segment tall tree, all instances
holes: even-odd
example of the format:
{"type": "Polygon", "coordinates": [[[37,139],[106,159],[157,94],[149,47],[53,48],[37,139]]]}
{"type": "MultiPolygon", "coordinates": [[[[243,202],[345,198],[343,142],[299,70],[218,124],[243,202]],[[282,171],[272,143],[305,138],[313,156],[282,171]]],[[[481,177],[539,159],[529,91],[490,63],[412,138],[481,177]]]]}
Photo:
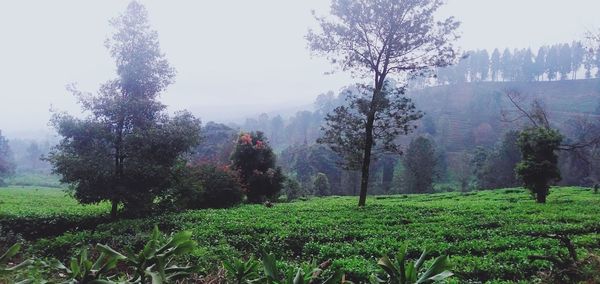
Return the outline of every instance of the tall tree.
{"type": "Polygon", "coordinates": [[[534,74],[536,77],[538,81],[544,80],[543,79],[543,75],[545,74],[546,68],[546,58],[547,48],[543,46],[538,49],[538,50],[535,61],[534,68],[534,74]]]}
{"type": "Polygon", "coordinates": [[[568,75],[572,72],[572,55],[571,48],[569,44],[562,44],[559,48],[559,69],[558,69],[561,76],[561,80],[565,80],[568,79],[568,75]]]}
{"type": "Polygon", "coordinates": [[[583,45],[580,41],[576,41],[571,44],[572,59],[572,64],[571,68],[572,72],[572,78],[573,80],[577,79],[577,74],[581,67],[583,63],[586,51],[583,45]]]}
{"type": "Polygon", "coordinates": [[[156,31],[149,28],[147,10],[140,4],[134,1],[127,6],[125,13],[110,21],[116,31],[107,41],[106,45],[115,61],[118,77],[102,85],[97,95],[86,94],[72,89],[78,97],[83,110],[88,112],[89,116],[83,119],[60,113],[55,114],[51,122],[63,139],[48,156],[56,174],[61,174],[63,182],[72,185],[75,198],[83,203],[95,203],[105,200],[112,202],[111,216],[115,217],[120,203],[124,204],[126,210],[132,212],[149,209],[156,197],[168,188],[173,166],[183,154],[199,142],[200,122],[188,113],[180,113],[170,119],[163,111],[166,107],[156,99],[173,81],[175,73],[160,50],[156,31]]]}
{"type": "Polygon", "coordinates": [[[511,52],[507,47],[503,52],[500,63],[503,81],[509,81],[514,79],[513,68],[513,57],[511,52]]]}
{"type": "Polygon", "coordinates": [[[490,65],[492,80],[493,81],[498,81],[498,76],[500,72],[501,66],[501,56],[500,52],[496,47],[493,52],[491,56],[490,65]]]}
{"type": "Polygon", "coordinates": [[[413,193],[427,193],[433,191],[433,181],[435,176],[436,162],[436,154],[432,141],[424,137],[418,137],[411,142],[406,152],[404,159],[404,180],[406,187],[406,192],[413,193]]]}
{"type": "MultiPolygon", "coordinates": [[[[391,143],[398,134],[405,133],[410,129],[410,122],[421,117],[413,112],[414,108],[406,99],[399,102],[390,99],[389,94],[401,94],[397,91],[383,92],[389,76],[403,79],[423,74],[431,68],[447,66],[455,61],[456,53],[452,43],[459,37],[456,33],[459,23],[452,18],[439,21],[433,15],[444,2],[440,0],[382,0],[376,1],[354,0],[333,0],[331,7],[332,18],[317,17],[321,30],[320,32],[309,31],[307,38],[311,50],[317,54],[326,56],[334,64],[358,77],[372,79],[369,88],[370,95],[357,96],[349,107],[339,108],[328,118],[331,127],[348,118],[355,123],[355,129],[350,133],[359,135],[358,143],[362,158],[359,206],[365,206],[369,177],[369,168],[372,158],[372,149],[378,135],[383,141],[384,148],[394,148],[391,143]]],[[[346,140],[348,132],[337,132],[338,139],[326,139],[333,144],[346,140]]]]}
{"type": "Polygon", "coordinates": [[[490,67],[490,59],[488,51],[484,49],[479,52],[479,66],[480,78],[483,82],[484,81],[488,80],[490,67]]]}
{"type": "Polygon", "coordinates": [[[546,69],[548,80],[551,81],[557,78],[557,74],[560,70],[559,69],[559,47],[556,45],[552,45],[548,51],[546,59],[546,69]]]}
{"type": "Polygon", "coordinates": [[[2,137],[2,133],[0,130],[0,186],[4,186],[4,179],[8,177],[14,173],[15,167],[12,156],[12,152],[9,146],[8,141],[3,135],[2,137]]]}

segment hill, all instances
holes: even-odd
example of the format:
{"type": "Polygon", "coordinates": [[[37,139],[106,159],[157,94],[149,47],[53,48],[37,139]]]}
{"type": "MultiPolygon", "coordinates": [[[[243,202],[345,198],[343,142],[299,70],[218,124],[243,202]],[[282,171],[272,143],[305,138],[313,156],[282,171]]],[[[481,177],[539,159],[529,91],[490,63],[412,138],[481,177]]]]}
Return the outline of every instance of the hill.
{"type": "Polygon", "coordinates": [[[530,82],[480,82],[432,87],[410,92],[410,96],[414,98],[417,107],[427,113],[424,122],[431,124],[424,131],[429,131],[441,143],[445,144],[449,151],[459,151],[471,148],[475,146],[489,146],[497,142],[502,133],[511,128],[516,127],[514,123],[503,122],[502,111],[515,111],[505,94],[506,90],[517,90],[526,100],[539,99],[546,105],[551,122],[561,129],[565,129],[569,120],[581,115],[597,116],[597,111],[600,104],[600,79],[590,79],[588,80],[577,80],[530,82]]]}
{"type": "MultiPolygon", "coordinates": [[[[223,260],[259,254],[261,248],[270,251],[286,263],[333,260],[334,266],[345,270],[351,279],[361,281],[377,269],[375,260],[383,254],[396,252],[402,244],[409,244],[409,257],[416,258],[424,247],[430,249],[433,255],[449,254],[455,266],[453,270],[461,282],[474,281],[515,281],[530,282],[539,271],[549,267],[548,263],[528,260],[528,255],[554,253],[561,249],[557,241],[533,237],[534,233],[565,233],[570,235],[581,253],[600,250],[600,215],[597,210],[600,205],[600,196],[581,188],[553,188],[546,205],[536,204],[524,190],[516,189],[474,192],[465,194],[452,193],[424,195],[388,196],[370,197],[365,208],[356,208],[356,198],[338,197],[318,198],[300,202],[277,204],[272,209],[261,205],[244,205],[234,209],[189,211],[102,224],[92,229],[63,232],[55,236],[35,237],[26,245],[31,253],[44,256],[52,255],[64,259],[82,245],[105,243],[117,248],[129,247],[140,248],[155,223],[165,232],[191,230],[199,246],[192,254],[189,260],[209,273],[215,272],[223,260]]],[[[73,212],[79,212],[88,218],[87,212],[98,215],[99,206],[86,207],[73,205],[69,197],[61,196],[69,206],[60,208],[56,201],[61,191],[25,189],[19,196],[0,188],[0,197],[9,205],[17,198],[28,196],[31,201],[18,208],[20,212],[13,214],[14,205],[2,210],[0,225],[11,220],[25,219],[35,229],[37,219],[49,222],[37,213],[41,206],[59,218],[61,209],[74,222],[79,222],[73,212]],[[25,213],[29,207],[36,208],[29,217],[25,213]],[[40,201],[52,196],[53,202],[45,203],[40,201]]]]}

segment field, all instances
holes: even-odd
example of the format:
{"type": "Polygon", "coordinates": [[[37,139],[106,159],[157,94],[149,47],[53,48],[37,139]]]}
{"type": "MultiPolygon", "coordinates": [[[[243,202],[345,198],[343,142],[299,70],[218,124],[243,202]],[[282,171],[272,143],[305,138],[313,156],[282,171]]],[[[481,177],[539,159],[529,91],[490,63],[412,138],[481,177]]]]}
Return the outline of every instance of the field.
{"type": "MultiPolygon", "coordinates": [[[[117,248],[140,246],[153,226],[157,223],[163,231],[191,230],[199,244],[189,260],[199,265],[207,272],[215,271],[223,259],[256,254],[263,249],[270,251],[288,263],[334,259],[334,265],[347,271],[353,280],[363,280],[376,269],[376,259],[383,254],[393,252],[403,243],[409,243],[411,257],[417,257],[421,249],[426,247],[432,250],[434,255],[449,254],[455,266],[453,270],[461,281],[530,282],[537,272],[548,267],[547,263],[527,260],[529,255],[555,253],[561,249],[557,241],[533,237],[533,233],[569,233],[582,254],[600,252],[600,196],[582,188],[553,188],[546,205],[536,204],[524,190],[508,189],[468,193],[371,197],[363,209],[356,208],[356,197],[333,197],[279,204],[269,208],[259,205],[245,205],[232,209],[191,211],[102,224],[108,208],[106,204],[82,207],[57,189],[0,189],[0,230],[25,219],[33,226],[41,219],[46,224],[51,216],[64,223],[69,232],[55,230],[45,236],[41,233],[28,235],[29,254],[51,255],[63,258],[74,249],[86,244],[105,243],[117,248]],[[73,224],[91,222],[94,226],[80,228],[73,224]]],[[[18,227],[25,231],[29,227],[18,227]]]]}

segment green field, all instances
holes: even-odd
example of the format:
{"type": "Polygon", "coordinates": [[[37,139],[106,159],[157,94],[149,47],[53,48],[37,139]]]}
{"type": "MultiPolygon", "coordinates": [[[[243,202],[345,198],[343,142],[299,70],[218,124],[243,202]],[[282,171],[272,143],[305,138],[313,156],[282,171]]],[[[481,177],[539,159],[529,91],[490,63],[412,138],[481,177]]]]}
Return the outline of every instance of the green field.
{"type": "MultiPolygon", "coordinates": [[[[190,211],[103,224],[93,229],[61,233],[55,236],[29,240],[29,253],[64,257],[74,249],[86,244],[105,243],[118,248],[140,246],[153,226],[157,224],[164,231],[192,230],[199,246],[189,259],[208,272],[214,271],[223,259],[255,254],[264,248],[289,263],[333,259],[336,266],[345,269],[354,280],[362,280],[376,269],[376,259],[382,254],[396,251],[402,243],[409,243],[411,257],[417,257],[422,248],[429,247],[435,254],[449,254],[455,266],[453,270],[460,280],[492,281],[531,281],[537,272],[548,267],[547,263],[527,260],[529,255],[555,252],[561,248],[556,241],[531,237],[532,232],[569,233],[582,254],[600,251],[600,196],[581,188],[553,188],[546,205],[536,204],[525,191],[516,189],[477,192],[466,194],[452,193],[424,195],[370,197],[364,209],[357,208],[355,197],[333,197],[279,204],[269,208],[259,205],[245,205],[232,209],[190,211]]],[[[57,189],[0,189],[0,224],[14,218],[27,218],[34,223],[39,216],[45,218],[50,214],[57,216],[69,216],[70,223],[107,213],[107,205],[81,206],[57,189]]]]}

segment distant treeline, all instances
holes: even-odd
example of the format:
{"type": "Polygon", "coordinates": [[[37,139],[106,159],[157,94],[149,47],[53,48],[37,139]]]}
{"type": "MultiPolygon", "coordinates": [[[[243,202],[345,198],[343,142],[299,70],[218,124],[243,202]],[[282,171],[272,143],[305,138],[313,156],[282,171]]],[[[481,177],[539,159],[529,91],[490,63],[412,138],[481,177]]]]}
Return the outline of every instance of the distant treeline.
{"type": "Polygon", "coordinates": [[[600,52],[589,52],[580,41],[570,43],[541,46],[535,54],[531,49],[505,49],[501,51],[497,48],[490,53],[486,50],[467,51],[458,64],[437,70],[437,84],[442,85],[469,82],[492,81],[547,81],[577,79],[579,74],[584,71],[584,78],[589,79],[595,77],[600,77],[600,52]]]}

